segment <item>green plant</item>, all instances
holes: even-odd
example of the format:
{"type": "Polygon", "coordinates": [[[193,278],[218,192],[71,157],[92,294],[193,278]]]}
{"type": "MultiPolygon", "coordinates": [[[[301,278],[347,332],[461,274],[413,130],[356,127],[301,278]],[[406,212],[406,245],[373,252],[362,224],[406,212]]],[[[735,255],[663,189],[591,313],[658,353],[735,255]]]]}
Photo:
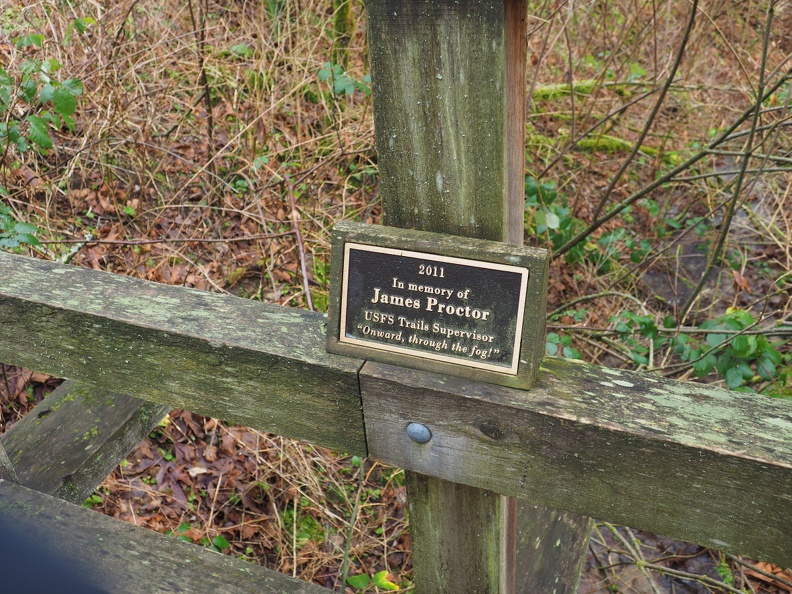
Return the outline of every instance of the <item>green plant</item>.
{"type": "Polygon", "coordinates": [[[398,585],[388,580],[388,570],[383,570],[372,575],[364,574],[360,574],[348,577],[347,580],[348,585],[359,590],[365,590],[369,585],[373,585],[382,590],[391,591],[400,589],[398,585]]]}
{"type": "MultiPolygon", "coordinates": [[[[565,198],[558,199],[558,195],[555,183],[551,182],[540,183],[532,176],[525,176],[525,187],[526,227],[530,234],[547,236],[553,248],[557,249],[577,234],[579,230],[583,228],[583,222],[572,215],[565,198]]],[[[570,263],[581,260],[586,253],[582,246],[569,252],[567,259],[570,263]]]]}
{"type": "MultiPolygon", "coordinates": [[[[297,518],[294,517],[295,512],[293,506],[280,512],[281,520],[284,526],[294,526],[296,531],[296,543],[298,550],[312,540],[318,543],[323,542],[325,535],[325,531],[322,525],[317,522],[310,514],[298,514],[297,518]]],[[[306,501],[306,504],[310,502],[306,501]]]]}
{"type": "Polygon", "coordinates": [[[206,537],[203,538],[198,542],[202,545],[216,552],[221,552],[225,550],[230,548],[230,544],[226,538],[221,535],[217,535],[212,538],[206,537]]]}
{"type": "Polygon", "coordinates": [[[171,536],[175,536],[179,540],[190,543],[194,542],[187,534],[192,528],[191,523],[183,522],[174,530],[169,530],[165,532],[165,535],[171,536]]]}
{"type": "Polygon", "coordinates": [[[734,575],[725,557],[722,554],[720,560],[716,568],[716,570],[723,583],[729,586],[733,586],[735,582],[734,575]]]}
{"type": "Polygon", "coordinates": [[[562,356],[571,359],[582,359],[581,353],[576,349],[572,347],[572,338],[569,334],[561,335],[557,333],[551,332],[547,334],[546,341],[546,353],[551,356],[562,356]]]}
{"type": "Polygon", "coordinates": [[[365,75],[362,81],[355,80],[351,75],[344,71],[343,67],[338,64],[333,64],[326,61],[318,73],[318,77],[321,82],[326,82],[334,95],[339,95],[344,94],[349,97],[357,90],[366,96],[370,95],[371,90],[370,87],[371,79],[370,75],[365,75]]]}
{"type": "Polygon", "coordinates": [[[650,354],[667,347],[692,369],[696,377],[702,378],[713,373],[722,378],[730,389],[741,391],[756,391],[754,386],[767,395],[789,398],[787,386],[792,385],[789,354],[781,354],[787,340],[772,340],[756,329],[757,323],[753,315],[748,311],[730,308],[726,313],[716,318],[704,321],[696,327],[686,327],[681,332],[673,316],[665,316],[661,329],[652,315],[642,315],[626,311],[610,317],[609,321],[618,338],[618,345],[632,360],[635,365],[651,365],[650,354]]]}
{"type": "Polygon", "coordinates": [[[675,348],[682,358],[691,362],[696,377],[704,377],[714,370],[724,379],[728,387],[735,390],[753,391],[749,386],[763,380],[771,383],[776,381],[783,358],[778,349],[783,345],[783,341],[771,342],[765,335],[748,333],[757,325],[753,315],[747,311],[736,309],[729,309],[726,314],[712,320],[708,320],[699,325],[699,330],[706,332],[704,345],[684,335],[676,336],[675,348]]]}
{"type": "Polygon", "coordinates": [[[609,322],[613,324],[624,349],[636,365],[650,365],[650,347],[645,344],[644,338],[652,342],[652,348],[659,348],[667,342],[667,338],[659,336],[659,330],[653,317],[647,314],[641,315],[626,311],[610,317],[609,322]]]}
{"type": "MultiPolygon", "coordinates": [[[[23,59],[16,70],[0,69],[0,150],[5,153],[14,148],[19,154],[34,148],[40,152],[53,147],[51,132],[65,127],[72,132],[76,126],[73,117],[77,107],[77,98],[85,91],[82,82],[75,78],[60,79],[61,63],[52,58],[40,59],[31,55],[23,59]],[[24,110],[14,109],[19,105],[25,105],[24,110]]],[[[42,47],[45,36],[38,34],[26,34],[13,39],[17,47],[21,52],[30,47],[42,47]]],[[[82,30],[87,26],[81,19],[82,30]]]]}
{"type": "MultiPolygon", "coordinates": [[[[224,536],[217,535],[211,538],[207,537],[203,537],[198,540],[198,543],[216,552],[221,552],[230,548],[230,544],[224,536]]],[[[183,522],[174,530],[167,530],[164,535],[173,536],[178,540],[190,543],[194,543],[194,539],[190,535],[193,534],[193,526],[188,522],[183,522]]]]}
{"type": "Polygon", "coordinates": [[[93,509],[94,506],[103,504],[103,498],[98,493],[94,493],[87,498],[85,500],[82,504],[82,507],[89,509],[93,509]]]}
{"type": "Polygon", "coordinates": [[[37,227],[28,223],[18,222],[13,215],[14,214],[10,207],[0,204],[0,249],[5,249],[17,252],[21,251],[21,247],[25,245],[40,245],[36,235],[40,231],[37,227]]]}

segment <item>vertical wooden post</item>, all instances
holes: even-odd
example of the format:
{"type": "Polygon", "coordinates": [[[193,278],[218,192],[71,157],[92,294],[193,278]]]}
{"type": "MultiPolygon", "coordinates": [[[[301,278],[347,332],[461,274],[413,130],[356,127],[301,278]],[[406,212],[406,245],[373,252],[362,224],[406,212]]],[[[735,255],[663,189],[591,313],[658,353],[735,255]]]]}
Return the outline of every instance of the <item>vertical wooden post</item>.
{"type": "Polygon", "coordinates": [[[368,31],[375,102],[375,114],[384,218],[385,224],[522,244],[523,222],[526,6],[524,0],[368,0],[368,31]]]}
{"type": "MultiPolygon", "coordinates": [[[[522,244],[523,230],[527,3],[523,0],[367,0],[368,32],[374,92],[374,109],[384,224],[522,244]]],[[[520,553],[521,567],[542,566],[536,576],[515,576],[517,501],[494,493],[408,472],[407,480],[417,593],[431,594],[451,592],[510,594],[516,592],[574,593],[584,541],[591,521],[552,510],[524,506],[521,541],[529,545],[520,553]],[[558,546],[547,531],[558,524],[560,517],[575,546],[558,546]],[[536,589],[557,566],[565,571],[552,590],[536,589]]]]}

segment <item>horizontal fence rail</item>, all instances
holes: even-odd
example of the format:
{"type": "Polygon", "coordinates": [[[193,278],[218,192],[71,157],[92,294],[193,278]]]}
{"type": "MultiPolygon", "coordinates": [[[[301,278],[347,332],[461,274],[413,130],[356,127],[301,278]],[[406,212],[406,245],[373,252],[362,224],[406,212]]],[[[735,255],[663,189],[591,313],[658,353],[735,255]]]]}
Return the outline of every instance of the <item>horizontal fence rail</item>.
{"type": "Polygon", "coordinates": [[[0,252],[0,361],[92,384],[99,388],[155,402],[365,456],[366,450],[357,373],[364,361],[325,353],[324,317],[319,314],[53,263],[0,252]]]}
{"type": "Polygon", "coordinates": [[[530,392],[368,362],[360,374],[370,455],[386,463],[546,505],[725,550],[792,566],[792,403],[695,383],[666,380],[652,375],[611,369],[547,357],[530,392]],[[422,422],[433,434],[425,446],[412,442],[404,433],[408,422],[422,422]]]}
{"type": "Polygon", "coordinates": [[[361,392],[370,454],[379,460],[425,474],[644,529],[790,566],[792,559],[792,403],[696,384],[671,381],[659,377],[550,358],[544,361],[535,388],[525,391],[367,362],[325,353],[323,317],[309,313],[0,253],[0,357],[2,361],[88,382],[106,389],[355,453],[365,453],[361,392]],[[404,430],[411,420],[425,424],[433,434],[429,444],[411,443],[404,430]]]}
{"type": "MultiPolygon", "coordinates": [[[[43,570],[52,554],[41,558],[46,551],[51,551],[63,562],[102,591],[114,594],[149,594],[171,592],[214,592],[226,594],[328,594],[329,590],[256,565],[245,560],[228,556],[118,520],[7,481],[0,480],[0,524],[6,530],[11,529],[25,539],[23,550],[36,555],[21,566],[26,569],[36,564],[43,570]]],[[[75,592],[75,586],[67,581],[62,584],[64,591],[75,592]]],[[[10,573],[12,584],[16,575],[6,564],[4,574],[10,573]]],[[[6,586],[8,577],[3,575],[6,586]]]]}
{"type": "Polygon", "coordinates": [[[162,405],[133,398],[122,394],[103,392],[91,386],[84,386],[72,381],[65,381],[22,419],[5,432],[0,440],[0,477],[46,494],[80,505],[129,452],[133,450],[170,410],[162,405]]]}

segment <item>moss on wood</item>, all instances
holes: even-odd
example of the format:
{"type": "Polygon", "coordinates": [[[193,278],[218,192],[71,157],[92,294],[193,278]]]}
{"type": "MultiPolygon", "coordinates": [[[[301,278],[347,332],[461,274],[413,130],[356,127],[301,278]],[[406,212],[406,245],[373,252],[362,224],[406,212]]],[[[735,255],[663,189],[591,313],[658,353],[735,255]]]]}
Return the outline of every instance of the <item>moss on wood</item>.
{"type": "Polygon", "coordinates": [[[354,453],[366,454],[357,374],[363,361],[325,353],[325,318],[317,314],[73,267],[35,260],[0,252],[0,361],[86,382],[108,392],[120,393],[201,414],[354,453]]]}
{"type": "Polygon", "coordinates": [[[792,504],[792,403],[724,390],[713,386],[667,380],[647,374],[608,369],[566,360],[546,358],[534,387],[529,392],[485,384],[472,385],[456,378],[368,363],[360,373],[371,454],[382,461],[433,476],[523,498],[534,503],[552,506],[788,566],[792,564],[792,520],[787,512],[792,504]],[[411,421],[423,423],[432,433],[432,441],[422,446],[405,437],[404,426],[411,421]]]}

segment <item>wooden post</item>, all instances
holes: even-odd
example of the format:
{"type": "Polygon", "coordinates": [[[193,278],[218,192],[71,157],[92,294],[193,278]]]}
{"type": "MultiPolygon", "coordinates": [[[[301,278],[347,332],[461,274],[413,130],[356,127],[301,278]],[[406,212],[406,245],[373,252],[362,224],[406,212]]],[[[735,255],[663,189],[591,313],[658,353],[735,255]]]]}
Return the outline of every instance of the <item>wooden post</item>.
{"type": "MultiPolygon", "coordinates": [[[[370,49],[384,224],[521,244],[523,240],[524,164],[527,6],[525,0],[369,0],[367,4],[370,49]]],[[[520,541],[529,544],[520,555],[521,567],[540,566],[544,570],[531,576],[515,576],[517,501],[483,490],[407,472],[416,589],[419,593],[460,592],[492,593],[535,592],[574,593],[591,520],[543,508],[525,507],[520,541]],[[574,544],[560,547],[550,534],[560,521],[565,527],[564,538],[574,544]],[[562,572],[551,591],[544,589],[549,571],[562,572]]]]}

